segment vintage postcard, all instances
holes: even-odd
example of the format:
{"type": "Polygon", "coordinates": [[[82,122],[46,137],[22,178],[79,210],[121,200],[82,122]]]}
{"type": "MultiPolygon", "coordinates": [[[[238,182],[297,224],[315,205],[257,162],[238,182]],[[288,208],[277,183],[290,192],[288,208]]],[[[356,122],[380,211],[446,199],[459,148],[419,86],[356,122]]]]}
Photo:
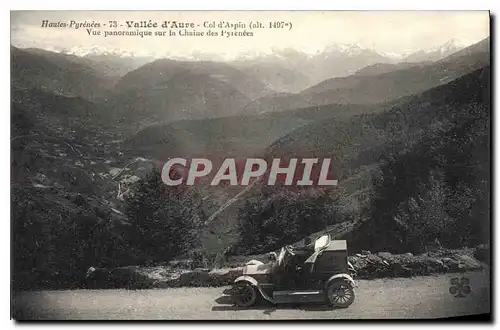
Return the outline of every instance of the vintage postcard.
{"type": "Polygon", "coordinates": [[[12,318],[16,320],[264,320],[313,319],[491,319],[490,245],[491,241],[491,143],[490,12],[479,11],[11,11],[11,128],[12,318]]]}

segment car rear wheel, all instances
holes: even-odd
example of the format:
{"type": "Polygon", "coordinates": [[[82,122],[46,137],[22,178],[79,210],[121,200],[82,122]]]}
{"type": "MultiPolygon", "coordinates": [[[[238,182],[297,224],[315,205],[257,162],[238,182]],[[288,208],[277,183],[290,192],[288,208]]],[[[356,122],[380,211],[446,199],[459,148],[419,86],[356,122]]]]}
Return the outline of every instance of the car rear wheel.
{"type": "Polygon", "coordinates": [[[257,292],[256,288],[252,284],[245,282],[238,282],[233,288],[233,299],[235,304],[240,307],[249,307],[255,304],[257,297],[257,292]]]}
{"type": "Polygon", "coordinates": [[[354,302],[355,296],[354,291],[351,285],[347,281],[343,280],[335,280],[328,284],[326,290],[326,294],[328,303],[337,308],[346,308],[350,306],[354,302]]]}

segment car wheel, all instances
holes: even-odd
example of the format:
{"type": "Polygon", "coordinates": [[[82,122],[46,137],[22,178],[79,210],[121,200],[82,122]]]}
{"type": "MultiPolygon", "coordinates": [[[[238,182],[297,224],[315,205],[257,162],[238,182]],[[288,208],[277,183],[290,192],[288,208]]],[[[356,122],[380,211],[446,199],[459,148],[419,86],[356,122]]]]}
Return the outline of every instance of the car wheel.
{"type": "Polygon", "coordinates": [[[238,282],[233,288],[233,299],[235,304],[240,307],[249,307],[255,304],[257,297],[257,292],[255,286],[249,283],[245,282],[238,282]]]}
{"type": "Polygon", "coordinates": [[[354,302],[355,296],[353,288],[347,281],[343,280],[335,280],[327,285],[326,291],[326,295],[328,303],[337,308],[346,308],[354,302]]]}

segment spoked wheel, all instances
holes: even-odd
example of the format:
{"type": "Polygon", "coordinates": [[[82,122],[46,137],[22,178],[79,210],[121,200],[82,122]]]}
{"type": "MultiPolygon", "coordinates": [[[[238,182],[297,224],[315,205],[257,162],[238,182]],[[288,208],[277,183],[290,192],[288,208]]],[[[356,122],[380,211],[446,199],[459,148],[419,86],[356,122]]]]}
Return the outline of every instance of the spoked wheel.
{"type": "Polygon", "coordinates": [[[355,297],[354,291],[351,285],[347,282],[343,280],[335,280],[327,286],[326,290],[326,294],[328,302],[333,306],[339,308],[346,308],[351,305],[354,301],[355,297]]]}
{"type": "Polygon", "coordinates": [[[234,302],[237,306],[244,307],[249,307],[255,304],[257,297],[257,292],[255,287],[249,283],[241,282],[236,284],[233,288],[233,296],[234,302]]]}

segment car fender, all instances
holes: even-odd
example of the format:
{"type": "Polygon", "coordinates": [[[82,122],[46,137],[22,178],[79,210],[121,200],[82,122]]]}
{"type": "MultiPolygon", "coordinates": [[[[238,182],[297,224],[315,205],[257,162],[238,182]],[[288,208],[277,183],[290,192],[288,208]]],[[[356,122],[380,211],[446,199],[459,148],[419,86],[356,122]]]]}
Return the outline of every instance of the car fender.
{"type": "Polygon", "coordinates": [[[250,276],[246,275],[244,275],[239,277],[233,282],[236,283],[246,281],[250,283],[255,286],[258,286],[258,281],[254,278],[250,276]]]}
{"type": "Polygon", "coordinates": [[[348,274],[342,273],[343,274],[338,274],[331,276],[328,280],[326,284],[327,287],[333,280],[341,278],[346,280],[354,287],[356,286],[355,282],[352,277],[348,274]]]}
{"type": "Polygon", "coordinates": [[[275,300],[264,292],[256,279],[250,276],[244,275],[239,277],[234,281],[235,284],[241,282],[248,282],[256,287],[263,298],[273,304],[276,304],[275,300]]]}
{"type": "Polygon", "coordinates": [[[250,260],[250,261],[245,264],[247,265],[263,265],[264,263],[258,260],[250,260]]]}

